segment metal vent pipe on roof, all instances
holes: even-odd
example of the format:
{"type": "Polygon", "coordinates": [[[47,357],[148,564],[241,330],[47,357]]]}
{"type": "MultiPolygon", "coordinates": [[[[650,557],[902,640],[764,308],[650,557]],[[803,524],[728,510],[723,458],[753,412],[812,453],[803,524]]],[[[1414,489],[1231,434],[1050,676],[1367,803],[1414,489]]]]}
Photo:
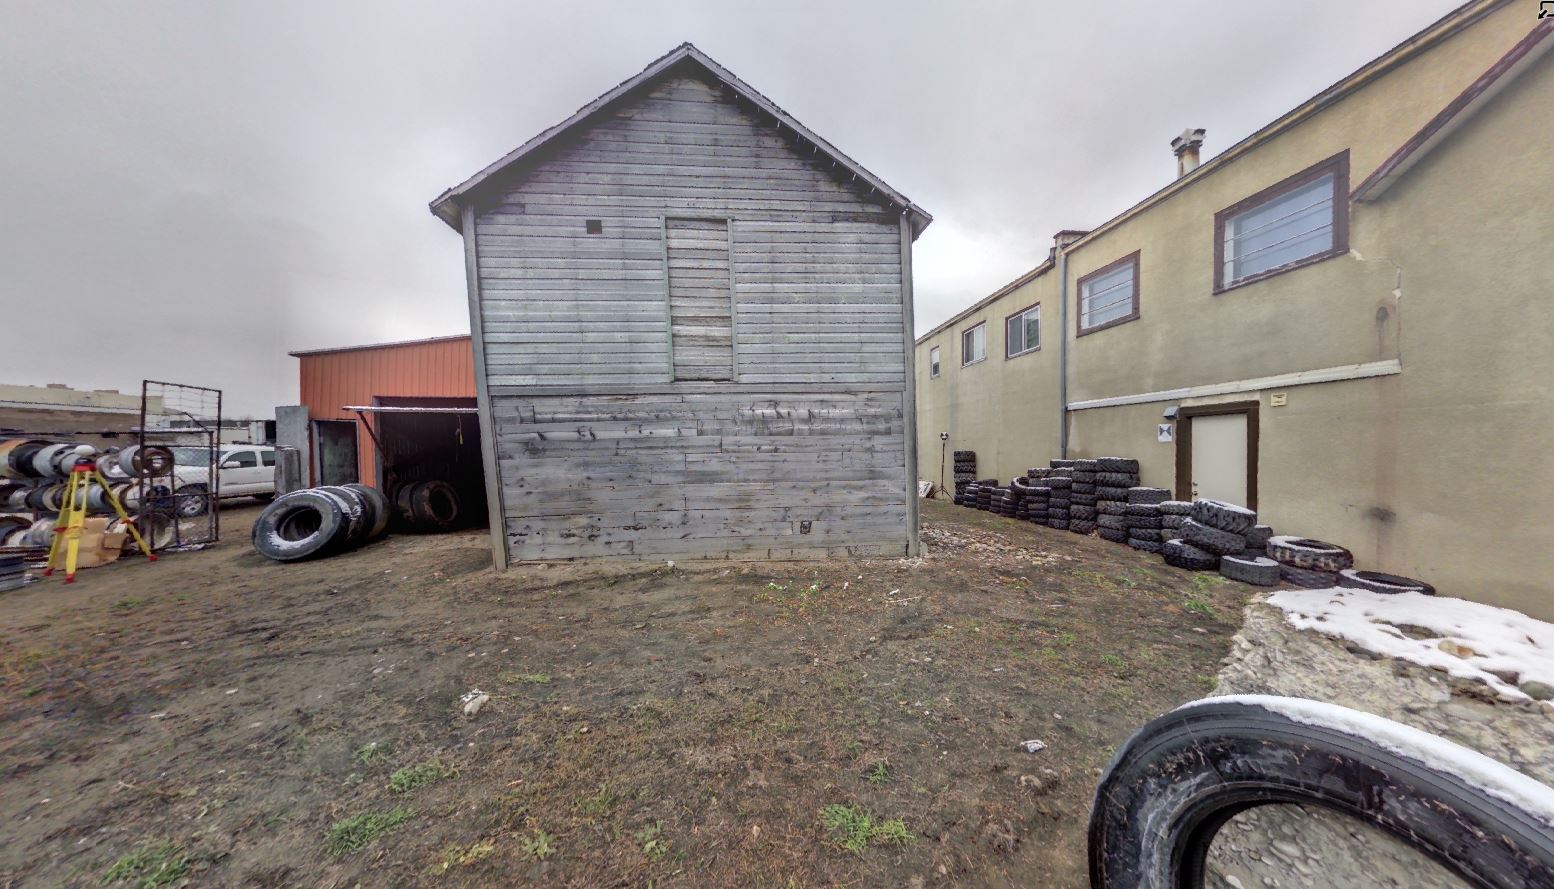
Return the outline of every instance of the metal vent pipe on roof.
{"type": "Polygon", "coordinates": [[[1206,134],[1205,128],[1186,129],[1182,134],[1172,140],[1171,146],[1178,162],[1178,177],[1184,176],[1197,168],[1200,163],[1200,149],[1206,134]]]}

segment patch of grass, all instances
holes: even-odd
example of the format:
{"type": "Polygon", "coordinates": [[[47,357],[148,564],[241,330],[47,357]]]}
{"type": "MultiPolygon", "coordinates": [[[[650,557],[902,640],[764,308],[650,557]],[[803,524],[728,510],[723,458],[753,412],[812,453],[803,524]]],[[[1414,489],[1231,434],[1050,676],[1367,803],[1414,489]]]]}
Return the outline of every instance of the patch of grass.
{"type": "Polygon", "coordinates": [[[388,784],[389,790],[396,793],[405,793],[431,784],[437,781],[455,774],[455,770],[439,761],[433,760],[397,770],[390,777],[388,784]]]}
{"type": "Polygon", "coordinates": [[[830,804],[821,810],[821,822],[835,845],[854,853],[861,853],[869,844],[906,843],[915,838],[900,819],[877,820],[874,816],[855,805],[830,804]]]}
{"type": "Polygon", "coordinates": [[[619,798],[610,791],[607,784],[601,784],[597,793],[590,796],[579,798],[574,807],[579,815],[590,818],[608,815],[613,810],[619,798]]]}
{"type": "Polygon", "coordinates": [[[807,616],[812,609],[823,607],[821,583],[817,582],[801,588],[795,593],[790,591],[793,585],[768,582],[764,591],[756,594],[753,598],[756,603],[777,605],[790,612],[795,612],[802,616],[807,616]]]}
{"type": "Polygon", "coordinates": [[[371,741],[358,748],[352,755],[354,760],[363,765],[369,765],[387,757],[393,750],[392,742],[386,741],[371,741]]]}
{"type": "Polygon", "coordinates": [[[542,860],[548,857],[556,851],[556,847],[553,845],[555,838],[540,829],[535,829],[531,835],[520,840],[520,847],[522,855],[525,859],[542,860]]]}
{"type": "Polygon", "coordinates": [[[1200,598],[1191,595],[1186,601],[1184,606],[1187,611],[1201,614],[1211,619],[1217,620],[1217,612],[1208,602],[1200,598]]]}
{"type": "Polygon", "coordinates": [[[891,779],[889,772],[888,763],[884,761],[879,761],[867,774],[867,779],[870,784],[878,785],[886,783],[891,779]]]}
{"type": "Polygon", "coordinates": [[[467,847],[454,845],[446,847],[439,853],[438,860],[428,868],[428,874],[440,875],[457,866],[467,866],[487,857],[495,851],[496,843],[494,839],[483,839],[467,847]]]}
{"type": "Polygon", "coordinates": [[[1202,674],[1197,677],[1199,684],[1208,691],[1213,691],[1217,686],[1218,682],[1217,677],[1212,675],[1202,674]]]}
{"type": "Polygon", "coordinates": [[[1057,643],[1064,645],[1073,645],[1077,640],[1077,635],[1072,632],[1065,631],[1057,634],[1057,643]]]}
{"type": "Polygon", "coordinates": [[[1128,663],[1122,656],[1110,653],[1100,655],[1099,659],[1103,665],[1110,669],[1113,675],[1117,678],[1123,680],[1130,679],[1132,672],[1128,663]]]}
{"type": "Polygon", "coordinates": [[[408,808],[399,807],[385,812],[368,812],[339,821],[329,828],[326,837],[326,848],[331,854],[340,855],[359,851],[383,834],[401,825],[410,819],[414,813],[408,808]]]}
{"type": "Polygon", "coordinates": [[[669,842],[663,838],[661,824],[656,822],[652,825],[643,827],[634,834],[635,839],[641,846],[643,854],[651,861],[659,861],[669,852],[669,842]]]}
{"type": "Polygon", "coordinates": [[[189,868],[189,858],[180,845],[167,841],[151,843],[144,843],[134,851],[119,858],[104,875],[101,881],[103,885],[128,881],[140,889],[154,889],[172,884],[185,876],[189,868]]]}
{"type": "Polygon", "coordinates": [[[549,684],[552,680],[551,675],[543,673],[531,673],[525,674],[511,673],[501,675],[500,680],[507,683],[526,684],[549,684]]]}
{"type": "Polygon", "coordinates": [[[144,598],[132,597],[126,597],[115,602],[112,607],[117,610],[124,611],[129,611],[144,604],[148,601],[144,598]]]}

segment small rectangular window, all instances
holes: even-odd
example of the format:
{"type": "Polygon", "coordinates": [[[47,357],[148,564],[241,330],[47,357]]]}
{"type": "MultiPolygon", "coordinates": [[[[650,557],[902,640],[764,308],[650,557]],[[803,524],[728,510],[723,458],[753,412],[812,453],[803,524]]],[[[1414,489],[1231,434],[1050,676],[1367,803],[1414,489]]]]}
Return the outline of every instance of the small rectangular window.
{"type": "Polygon", "coordinates": [[[962,335],[963,347],[963,355],[962,362],[963,366],[968,365],[984,360],[986,356],[986,331],[985,322],[965,331],[962,335]]]}
{"type": "Polygon", "coordinates": [[[234,462],[241,468],[257,467],[258,463],[254,453],[250,451],[239,451],[241,452],[230,453],[223,462],[234,462]]]}
{"type": "Polygon", "coordinates": [[[940,375],[940,348],[936,346],[930,349],[930,378],[938,378],[940,375]]]}
{"type": "Polygon", "coordinates": [[[1040,308],[1039,304],[1007,317],[1006,322],[1006,358],[1010,358],[1040,349],[1040,308]]]}
{"type": "Polygon", "coordinates": [[[1265,278],[1344,253],[1347,249],[1347,151],[1322,162],[1219,212],[1215,218],[1216,260],[1215,291],[1265,278]]]}
{"type": "Polygon", "coordinates": [[[266,451],[261,453],[262,466],[274,466],[276,461],[275,455],[273,451],[266,451]]]}
{"type": "Polygon", "coordinates": [[[1080,278],[1078,284],[1078,305],[1077,335],[1083,335],[1139,318],[1138,282],[1139,253],[1135,252],[1080,278]]]}

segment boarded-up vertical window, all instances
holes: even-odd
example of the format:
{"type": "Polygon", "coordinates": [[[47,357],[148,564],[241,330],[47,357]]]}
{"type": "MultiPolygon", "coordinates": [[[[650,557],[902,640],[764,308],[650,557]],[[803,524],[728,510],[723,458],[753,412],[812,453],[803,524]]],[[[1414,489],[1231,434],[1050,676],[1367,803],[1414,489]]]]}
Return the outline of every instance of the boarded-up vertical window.
{"type": "Polygon", "coordinates": [[[734,374],[729,225],[727,220],[689,219],[666,219],[665,226],[674,380],[733,381],[734,374]]]}

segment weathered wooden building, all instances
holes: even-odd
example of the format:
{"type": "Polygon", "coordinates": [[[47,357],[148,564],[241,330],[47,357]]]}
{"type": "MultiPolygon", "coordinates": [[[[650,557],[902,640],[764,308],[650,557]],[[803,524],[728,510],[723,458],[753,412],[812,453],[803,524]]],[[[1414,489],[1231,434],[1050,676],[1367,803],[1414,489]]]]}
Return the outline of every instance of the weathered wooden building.
{"type": "Polygon", "coordinates": [[[434,201],[431,209],[464,237],[479,408],[497,562],[607,556],[634,558],[808,558],[835,555],[903,555],[917,552],[910,246],[932,217],[692,46],[686,43],[434,201]]]}

